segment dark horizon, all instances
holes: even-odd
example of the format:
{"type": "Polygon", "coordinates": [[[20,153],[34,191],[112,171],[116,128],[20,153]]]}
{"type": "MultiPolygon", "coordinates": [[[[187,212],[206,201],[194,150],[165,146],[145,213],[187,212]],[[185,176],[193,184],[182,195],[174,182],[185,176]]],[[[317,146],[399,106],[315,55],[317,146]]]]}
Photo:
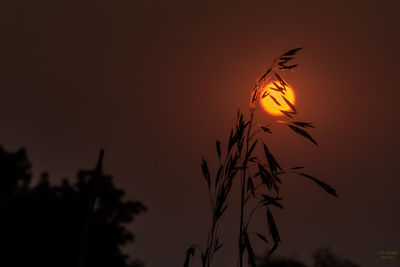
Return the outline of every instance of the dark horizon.
{"type": "MultiPolygon", "coordinates": [[[[3,36],[1,46],[1,93],[0,120],[3,126],[0,135],[0,145],[10,152],[26,146],[36,182],[43,171],[48,171],[52,182],[58,183],[65,177],[74,178],[78,169],[94,166],[100,147],[105,149],[104,168],[106,173],[112,174],[117,185],[128,193],[126,199],[141,200],[148,208],[148,212],[136,218],[130,228],[136,236],[134,243],[127,248],[150,267],[165,266],[179,266],[183,263],[185,250],[194,242],[204,243],[208,228],[208,202],[200,167],[200,156],[213,159],[216,139],[226,139],[233,124],[238,106],[246,114],[253,84],[275,57],[288,49],[300,46],[305,48],[297,56],[298,69],[286,76],[296,93],[296,105],[303,119],[317,125],[312,133],[320,145],[316,147],[283,128],[277,128],[269,139],[273,152],[284,166],[306,165],[308,171],[331,185],[338,191],[340,198],[335,200],[309,182],[297,177],[288,177],[282,186],[284,210],[276,214],[283,243],[276,253],[280,255],[296,255],[307,263],[317,246],[330,246],[333,252],[344,258],[348,258],[364,267],[397,267],[399,260],[383,261],[378,256],[380,250],[400,250],[400,217],[396,210],[400,182],[397,172],[400,129],[399,122],[397,71],[400,20],[397,15],[400,5],[395,1],[384,2],[360,1],[348,3],[310,1],[306,3],[257,1],[246,3],[208,1],[200,4],[182,1],[114,2],[44,1],[3,2],[0,19],[3,36]]],[[[223,219],[225,246],[217,262],[236,263],[230,256],[236,249],[233,235],[237,230],[237,214],[230,210],[223,219]]],[[[234,188],[233,204],[237,201],[238,189],[234,188]]],[[[265,112],[265,122],[272,119],[265,112]]],[[[256,252],[261,253],[263,248],[258,245],[256,252]]]]}

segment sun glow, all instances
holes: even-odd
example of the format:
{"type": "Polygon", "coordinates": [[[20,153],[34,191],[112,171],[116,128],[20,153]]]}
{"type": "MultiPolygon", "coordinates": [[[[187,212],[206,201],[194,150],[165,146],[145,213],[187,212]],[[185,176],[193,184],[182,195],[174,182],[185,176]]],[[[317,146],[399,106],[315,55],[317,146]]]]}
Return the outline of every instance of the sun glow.
{"type": "Polygon", "coordinates": [[[295,101],[294,92],[290,86],[286,85],[283,88],[279,82],[270,82],[261,92],[261,97],[260,99],[261,105],[265,111],[274,116],[285,115],[280,111],[291,111],[291,108],[285,100],[284,98],[292,104],[294,105],[295,101]]]}

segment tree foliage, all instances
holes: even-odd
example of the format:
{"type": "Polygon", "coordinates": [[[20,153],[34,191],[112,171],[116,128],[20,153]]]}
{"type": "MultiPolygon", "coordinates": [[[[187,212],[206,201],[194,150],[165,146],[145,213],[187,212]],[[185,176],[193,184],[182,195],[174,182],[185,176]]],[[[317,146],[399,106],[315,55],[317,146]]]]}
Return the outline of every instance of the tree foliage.
{"type": "Polygon", "coordinates": [[[51,185],[48,174],[44,173],[36,185],[31,185],[31,166],[24,148],[15,153],[4,151],[0,146],[0,202],[1,206],[0,221],[0,262],[8,262],[8,266],[57,266],[64,267],[77,266],[82,246],[86,246],[84,266],[108,267],[118,267],[139,266],[130,262],[129,257],[121,251],[121,246],[133,241],[134,236],[126,227],[126,223],[132,222],[133,217],[147,210],[141,202],[123,200],[124,191],[115,186],[111,176],[101,173],[96,192],[94,192],[93,175],[93,170],[79,170],[75,183],[64,178],[61,185],[51,185]],[[95,193],[96,201],[94,211],[91,215],[89,227],[85,227],[89,217],[89,203],[95,193]],[[87,230],[87,244],[83,244],[83,237],[87,230]]]}

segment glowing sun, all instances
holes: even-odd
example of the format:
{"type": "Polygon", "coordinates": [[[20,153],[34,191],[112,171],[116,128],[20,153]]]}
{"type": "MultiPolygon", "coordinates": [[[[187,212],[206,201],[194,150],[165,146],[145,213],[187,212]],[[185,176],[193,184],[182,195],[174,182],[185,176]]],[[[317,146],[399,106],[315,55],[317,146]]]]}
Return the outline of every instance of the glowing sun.
{"type": "Polygon", "coordinates": [[[279,82],[270,82],[261,92],[261,97],[260,102],[265,111],[272,115],[278,116],[281,115],[285,115],[280,111],[291,111],[291,107],[288,105],[287,101],[294,105],[295,101],[294,92],[291,87],[287,85],[283,87],[281,85],[279,82]],[[284,98],[286,98],[286,102],[284,98]]]}

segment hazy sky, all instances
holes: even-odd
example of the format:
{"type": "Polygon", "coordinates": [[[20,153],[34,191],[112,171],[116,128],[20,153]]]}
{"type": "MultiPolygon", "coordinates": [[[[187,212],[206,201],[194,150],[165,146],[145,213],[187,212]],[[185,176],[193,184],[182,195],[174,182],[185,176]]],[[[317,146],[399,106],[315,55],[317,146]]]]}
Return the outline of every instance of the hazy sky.
{"type": "MultiPolygon", "coordinates": [[[[185,250],[193,243],[204,244],[209,222],[206,186],[200,172],[200,156],[213,159],[215,139],[227,139],[238,106],[246,113],[252,84],[277,55],[290,48],[305,46],[297,58],[300,68],[286,77],[296,92],[296,105],[303,119],[312,122],[318,127],[311,132],[321,145],[317,147],[285,129],[278,128],[267,141],[283,166],[306,165],[310,172],[335,187],[340,195],[339,199],[332,198],[309,181],[298,177],[286,177],[282,186],[285,210],[276,212],[283,242],[276,254],[295,256],[309,263],[311,254],[318,246],[330,246],[334,252],[365,267],[397,267],[400,260],[382,261],[377,254],[379,250],[400,250],[399,177],[398,171],[400,142],[398,69],[400,40],[399,1],[186,1],[124,0],[86,2],[82,1],[1,1],[0,8],[1,39],[0,48],[0,143],[9,151],[25,146],[34,165],[35,178],[46,169],[56,183],[64,177],[74,177],[78,169],[94,167],[100,147],[105,147],[105,169],[128,194],[128,198],[141,200],[148,206],[149,212],[139,217],[130,227],[136,235],[136,241],[127,249],[151,267],[182,266],[185,250]]],[[[231,256],[236,250],[237,212],[231,211],[226,214],[222,233],[226,245],[219,255],[220,266],[232,267],[236,259],[231,256]]],[[[274,119],[265,114],[258,120],[267,122],[274,119]]],[[[232,202],[236,204],[239,197],[235,187],[232,202]]],[[[263,222],[260,216],[254,227],[259,230],[263,222]]],[[[261,243],[257,243],[257,253],[264,251],[261,243]]]]}

